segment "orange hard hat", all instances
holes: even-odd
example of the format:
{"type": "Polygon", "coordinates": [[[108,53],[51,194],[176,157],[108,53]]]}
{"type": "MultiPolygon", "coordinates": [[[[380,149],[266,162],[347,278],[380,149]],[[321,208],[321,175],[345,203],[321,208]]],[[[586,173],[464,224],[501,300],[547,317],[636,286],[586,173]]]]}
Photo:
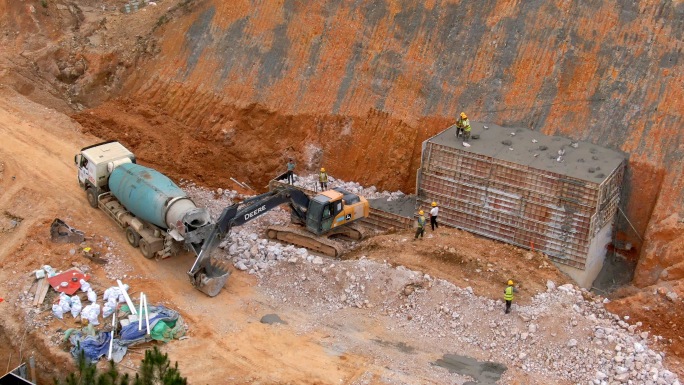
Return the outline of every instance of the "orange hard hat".
{"type": "Polygon", "coordinates": [[[325,172],[325,168],[321,168],[320,172],[321,170],[321,172],[325,172]]]}

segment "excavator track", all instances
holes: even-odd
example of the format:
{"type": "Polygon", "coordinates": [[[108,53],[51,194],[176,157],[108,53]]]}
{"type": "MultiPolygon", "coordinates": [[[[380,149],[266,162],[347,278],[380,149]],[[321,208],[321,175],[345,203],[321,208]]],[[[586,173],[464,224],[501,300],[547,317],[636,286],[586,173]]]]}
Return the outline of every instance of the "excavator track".
{"type": "Polygon", "coordinates": [[[362,226],[355,223],[349,223],[332,229],[324,235],[330,238],[331,237],[340,237],[345,238],[351,240],[359,240],[363,239],[366,235],[362,226]]]}
{"type": "Polygon", "coordinates": [[[320,237],[301,229],[285,226],[272,226],[267,229],[267,234],[270,239],[276,239],[288,243],[303,247],[323,254],[330,257],[336,258],[343,254],[343,250],[342,246],[333,240],[324,237],[320,237]]]}

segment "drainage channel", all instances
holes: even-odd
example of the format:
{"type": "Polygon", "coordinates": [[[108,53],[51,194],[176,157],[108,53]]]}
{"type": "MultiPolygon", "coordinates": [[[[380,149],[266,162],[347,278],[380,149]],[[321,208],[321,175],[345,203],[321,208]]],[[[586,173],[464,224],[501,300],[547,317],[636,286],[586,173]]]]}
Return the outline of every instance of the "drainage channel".
{"type": "Polygon", "coordinates": [[[451,372],[472,377],[475,381],[468,381],[463,385],[495,385],[507,368],[503,364],[487,361],[478,361],[474,358],[452,354],[445,354],[442,359],[437,360],[432,364],[445,368],[451,372]]]}

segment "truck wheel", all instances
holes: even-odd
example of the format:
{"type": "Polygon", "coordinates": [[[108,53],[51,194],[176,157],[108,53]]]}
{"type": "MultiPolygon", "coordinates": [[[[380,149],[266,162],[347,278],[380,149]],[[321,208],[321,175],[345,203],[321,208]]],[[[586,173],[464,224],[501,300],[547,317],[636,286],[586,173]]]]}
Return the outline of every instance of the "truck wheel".
{"type": "Polygon", "coordinates": [[[139,246],[140,250],[144,257],[148,259],[152,259],[154,256],[148,243],[145,239],[140,239],[139,242],[139,246]]]}
{"type": "Polygon", "coordinates": [[[140,239],[140,235],[130,226],[126,228],[126,236],[127,240],[131,246],[136,247],[140,246],[139,245],[140,239]]]}
{"type": "Polygon", "coordinates": [[[95,188],[91,187],[86,190],[86,196],[88,201],[91,206],[91,207],[96,208],[98,207],[97,194],[95,188]]]}

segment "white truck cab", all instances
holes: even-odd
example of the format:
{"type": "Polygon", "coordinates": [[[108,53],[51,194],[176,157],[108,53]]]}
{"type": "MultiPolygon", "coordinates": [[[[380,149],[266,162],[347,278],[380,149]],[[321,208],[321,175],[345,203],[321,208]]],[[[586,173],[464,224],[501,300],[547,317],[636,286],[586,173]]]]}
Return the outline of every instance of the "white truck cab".
{"type": "Polygon", "coordinates": [[[120,143],[114,140],[96,144],[82,148],[80,153],[74,156],[74,160],[75,164],[78,168],[78,177],[79,185],[86,191],[88,200],[92,207],[97,207],[97,195],[108,190],[108,180],[112,170],[117,166],[124,163],[136,163],[135,155],[120,143]]]}

